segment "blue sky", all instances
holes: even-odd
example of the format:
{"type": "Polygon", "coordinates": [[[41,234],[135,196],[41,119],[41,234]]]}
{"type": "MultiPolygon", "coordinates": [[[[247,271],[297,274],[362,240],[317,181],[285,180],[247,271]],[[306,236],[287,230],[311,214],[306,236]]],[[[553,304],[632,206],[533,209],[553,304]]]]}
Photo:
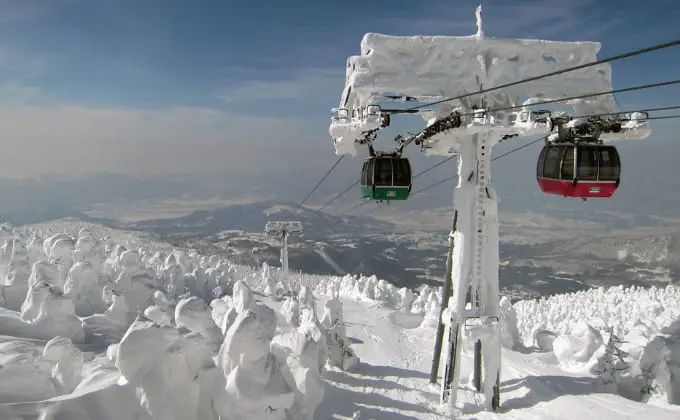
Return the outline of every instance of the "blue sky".
{"type": "MultiPolygon", "coordinates": [[[[99,168],[136,172],[149,168],[192,171],[239,163],[269,164],[272,152],[288,160],[286,142],[295,153],[323,154],[324,163],[334,160],[327,130],[329,108],[337,104],[344,81],[344,67],[347,56],[358,53],[360,39],[366,31],[402,35],[467,35],[475,32],[474,11],[478,1],[397,0],[368,2],[352,0],[336,1],[100,0],[0,0],[0,86],[1,120],[15,135],[10,151],[36,154],[48,147],[60,148],[50,165],[21,163],[15,157],[1,165],[17,173],[31,174],[44,166],[64,165],[62,169],[87,171],[99,168]],[[194,164],[179,164],[189,153],[196,157],[194,164]]],[[[601,41],[603,57],[675,38],[679,35],[680,3],[674,0],[637,2],[627,0],[511,1],[483,2],[484,29],[487,36],[601,41]]],[[[614,63],[615,88],[675,78],[680,69],[680,47],[614,63]]],[[[626,107],[672,104],[680,89],[667,89],[662,96],[658,91],[621,95],[618,100],[626,107]]]]}

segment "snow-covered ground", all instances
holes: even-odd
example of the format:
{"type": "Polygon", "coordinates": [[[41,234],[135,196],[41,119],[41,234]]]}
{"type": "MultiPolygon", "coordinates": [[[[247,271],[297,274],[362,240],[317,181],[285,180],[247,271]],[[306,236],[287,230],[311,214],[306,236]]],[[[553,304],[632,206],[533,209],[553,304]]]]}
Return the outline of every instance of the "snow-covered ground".
{"type": "MultiPolygon", "coordinates": [[[[374,277],[292,275],[289,286],[280,283],[278,268],[237,266],[222,258],[175,250],[138,233],[117,231],[80,222],[66,221],[14,229],[5,225],[0,233],[0,419],[142,420],[149,419],[372,419],[447,418],[446,410],[439,405],[439,387],[428,382],[441,291],[425,287],[418,293],[395,287],[374,277]]],[[[519,418],[523,419],[588,418],[680,418],[680,288],[671,286],[661,289],[600,289],[513,304],[501,299],[503,349],[500,412],[481,412],[466,380],[460,385],[458,418],[519,418]]],[[[470,352],[464,353],[463,378],[469,377],[470,352]]]]}

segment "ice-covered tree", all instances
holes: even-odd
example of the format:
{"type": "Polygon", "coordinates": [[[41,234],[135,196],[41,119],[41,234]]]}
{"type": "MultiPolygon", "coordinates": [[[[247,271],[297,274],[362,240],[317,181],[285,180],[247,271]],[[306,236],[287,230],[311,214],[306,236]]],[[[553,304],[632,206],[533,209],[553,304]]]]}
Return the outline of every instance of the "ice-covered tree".
{"type": "Polygon", "coordinates": [[[615,393],[618,389],[618,379],[620,372],[627,371],[630,367],[628,363],[625,359],[629,354],[621,349],[623,342],[619,336],[610,328],[609,331],[609,338],[605,346],[604,353],[595,367],[594,371],[598,376],[603,386],[610,389],[615,393]]]}

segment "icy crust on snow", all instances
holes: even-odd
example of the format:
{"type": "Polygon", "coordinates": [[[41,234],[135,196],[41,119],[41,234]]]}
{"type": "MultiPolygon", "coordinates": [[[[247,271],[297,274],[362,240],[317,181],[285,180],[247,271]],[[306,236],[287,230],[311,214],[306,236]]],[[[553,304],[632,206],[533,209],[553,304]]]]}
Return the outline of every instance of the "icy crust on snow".
{"type": "Polygon", "coordinates": [[[603,385],[624,396],[635,400],[673,404],[680,404],[680,302],[680,288],[670,285],[663,288],[625,288],[621,286],[592,289],[569,294],[561,294],[538,300],[516,302],[515,306],[519,329],[523,334],[524,343],[536,350],[552,353],[562,369],[573,372],[588,372],[596,374],[602,378],[603,385]]]}

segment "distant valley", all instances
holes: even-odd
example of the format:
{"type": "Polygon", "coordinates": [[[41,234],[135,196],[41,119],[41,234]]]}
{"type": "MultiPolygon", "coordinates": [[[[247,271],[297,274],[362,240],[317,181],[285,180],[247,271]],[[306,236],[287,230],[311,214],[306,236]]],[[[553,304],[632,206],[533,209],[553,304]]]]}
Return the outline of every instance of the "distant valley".
{"type": "MultiPolygon", "coordinates": [[[[373,274],[399,286],[416,288],[424,284],[439,285],[443,278],[448,237],[448,210],[402,213],[393,209],[380,213],[380,219],[366,216],[341,216],[271,201],[261,201],[193,212],[183,217],[146,220],[128,224],[129,228],[152,232],[180,246],[189,245],[202,247],[205,252],[224,254],[237,263],[260,265],[264,262],[279,266],[279,243],[263,234],[264,223],[271,220],[300,220],[306,230],[301,238],[291,240],[289,253],[290,269],[314,273],[351,274],[373,274]]],[[[613,215],[604,212],[591,214],[586,220],[575,220],[556,213],[549,215],[507,214],[501,224],[500,280],[502,292],[514,299],[574,291],[594,286],[619,284],[630,285],[664,285],[680,278],[680,221],[668,220],[666,226],[651,224],[637,216],[613,215]]]]}
{"type": "MultiPolygon", "coordinates": [[[[251,184],[225,183],[233,174],[199,177],[136,177],[112,174],[95,174],[79,179],[47,177],[36,180],[0,180],[0,219],[21,225],[69,217],[103,224],[115,228],[144,230],[181,246],[199,246],[206,252],[218,253],[244,264],[279,264],[279,244],[263,235],[264,224],[271,220],[300,220],[306,228],[303,237],[291,241],[290,269],[315,273],[356,274],[374,274],[397,285],[416,288],[424,284],[440,284],[443,277],[451,216],[451,183],[437,188],[415,200],[387,205],[365,203],[354,211],[347,211],[359,203],[355,190],[322,211],[314,210],[344,188],[356,167],[349,165],[338,169],[339,173],[314,195],[308,207],[298,209],[297,204],[267,197],[302,197],[309,192],[309,175],[293,180],[287,175],[279,178],[251,179],[251,184]]],[[[498,177],[501,244],[500,283],[504,293],[514,298],[527,297],[578,290],[592,286],[618,284],[661,285],[678,281],[678,234],[680,230],[679,195],[658,192],[676,190],[677,176],[648,171],[653,155],[638,154],[641,145],[631,144],[620,147],[629,156],[625,184],[612,200],[583,202],[538,194],[532,167],[517,160],[535,160],[535,151],[520,152],[511,159],[497,161],[496,173],[517,173],[512,177],[498,177]]],[[[419,188],[440,178],[436,170],[418,179],[419,188]]],[[[433,163],[421,156],[413,161],[416,166],[433,163]]],[[[673,171],[672,165],[659,164],[660,171],[673,171]]],[[[678,145],[668,143],[669,151],[678,145]]]]}

